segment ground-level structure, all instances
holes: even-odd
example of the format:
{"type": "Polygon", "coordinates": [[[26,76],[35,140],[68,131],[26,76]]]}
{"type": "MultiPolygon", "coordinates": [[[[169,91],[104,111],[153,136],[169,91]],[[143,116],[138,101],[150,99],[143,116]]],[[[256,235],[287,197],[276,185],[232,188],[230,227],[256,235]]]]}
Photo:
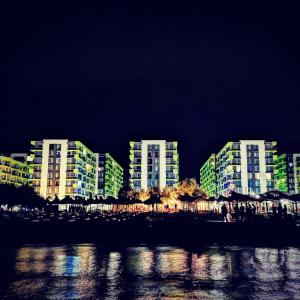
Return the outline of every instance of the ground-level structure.
{"type": "Polygon", "coordinates": [[[170,142],[163,140],[143,140],[138,142],[134,141],[130,141],[130,164],[129,168],[130,178],[130,185],[135,191],[144,190],[151,188],[157,188],[162,189],[167,186],[174,186],[178,184],[179,180],[179,163],[178,144],[176,141],[170,142]]]}

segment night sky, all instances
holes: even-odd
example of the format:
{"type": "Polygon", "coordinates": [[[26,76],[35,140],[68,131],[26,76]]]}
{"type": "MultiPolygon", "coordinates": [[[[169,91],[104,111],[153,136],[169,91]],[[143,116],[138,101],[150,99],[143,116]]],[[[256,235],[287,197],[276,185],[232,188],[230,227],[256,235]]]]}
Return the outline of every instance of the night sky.
{"type": "Polygon", "coordinates": [[[278,140],[280,152],[300,152],[299,92],[300,42],[298,9],[292,6],[240,7],[232,6],[192,7],[171,5],[167,7],[131,6],[121,6],[117,3],[100,7],[67,5],[29,6],[27,1],[23,6],[14,4],[10,7],[2,7],[1,26],[1,108],[0,153],[29,151],[30,141],[46,138],[64,138],[80,140],[95,152],[110,152],[122,165],[128,174],[129,140],[152,139],[179,140],[181,178],[199,176],[199,168],[212,152],[217,152],[229,140],[250,139],[278,140]]]}

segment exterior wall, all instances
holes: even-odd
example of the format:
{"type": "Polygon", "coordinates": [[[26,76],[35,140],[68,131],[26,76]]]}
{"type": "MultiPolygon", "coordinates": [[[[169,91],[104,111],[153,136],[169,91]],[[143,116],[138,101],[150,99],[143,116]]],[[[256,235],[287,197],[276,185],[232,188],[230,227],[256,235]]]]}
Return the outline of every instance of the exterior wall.
{"type": "Polygon", "coordinates": [[[274,169],[276,164],[277,154],[277,142],[267,142],[263,140],[242,140],[238,142],[228,142],[216,156],[216,175],[217,195],[229,195],[231,191],[235,191],[239,193],[248,194],[260,194],[275,189],[275,184],[274,169]]]}
{"type": "Polygon", "coordinates": [[[216,156],[216,167],[217,189],[217,196],[222,195],[228,195],[232,189],[237,192],[242,193],[242,180],[241,175],[242,177],[241,164],[241,157],[240,142],[228,142],[221,150],[216,156]]]}
{"type": "Polygon", "coordinates": [[[1,155],[0,158],[0,183],[3,184],[10,184],[14,185],[18,187],[20,186],[29,184],[30,170],[29,166],[26,161],[26,158],[22,161],[17,160],[17,156],[19,156],[19,154],[12,154],[10,157],[1,155]]]}
{"type": "MultiPolygon", "coordinates": [[[[281,154],[283,155],[278,155],[276,162],[275,171],[275,177],[276,181],[275,185],[275,189],[282,192],[291,192],[289,191],[288,178],[288,158],[287,154],[281,154]]],[[[293,176],[291,177],[294,177],[294,174],[292,173],[293,176]]]]}
{"type": "Polygon", "coordinates": [[[179,159],[178,155],[177,142],[168,142],[164,140],[143,140],[140,142],[130,142],[130,186],[135,190],[147,189],[153,187],[157,187],[161,189],[167,186],[173,186],[179,183],[179,159]]]}
{"type": "Polygon", "coordinates": [[[287,192],[290,194],[300,193],[300,154],[294,154],[283,154],[279,156],[276,162],[275,176],[276,180],[276,189],[283,192],[287,192]]]}
{"type": "Polygon", "coordinates": [[[203,189],[208,197],[216,197],[216,157],[213,153],[200,169],[200,184],[203,189]]]}
{"type": "Polygon", "coordinates": [[[123,186],[123,169],[109,153],[101,154],[99,156],[98,181],[98,194],[104,198],[110,197],[118,198],[120,190],[123,186]]]}
{"type": "Polygon", "coordinates": [[[31,154],[32,163],[30,163],[33,170],[33,173],[31,181],[32,185],[38,194],[45,198],[53,198],[57,195],[61,199],[68,195],[74,198],[78,196],[86,198],[97,193],[97,183],[98,179],[97,172],[97,154],[94,153],[79,141],[57,140],[47,140],[49,139],[41,141],[32,141],[31,154]]]}
{"type": "Polygon", "coordinates": [[[294,180],[295,194],[296,194],[300,193],[300,154],[293,154],[293,160],[294,176],[294,180]]]}

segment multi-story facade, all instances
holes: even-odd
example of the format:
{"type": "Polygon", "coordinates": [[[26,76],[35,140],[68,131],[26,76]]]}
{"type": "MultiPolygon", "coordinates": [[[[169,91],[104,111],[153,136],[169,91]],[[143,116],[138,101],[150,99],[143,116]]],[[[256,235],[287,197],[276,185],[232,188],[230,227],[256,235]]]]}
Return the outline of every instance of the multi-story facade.
{"type": "MultiPolygon", "coordinates": [[[[275,186],[275,181],[274,170],[277,158],[277,142],[267,142],[263,140],[241,140],[237,142],[228,142],[215,157],[216,183],[216,195],[229,195],[231,191],[233,191],[244,194],[259,194],[274,190],[275,186]]],[[[199,180],[202,182],[203,178],[199,180]]]]}
{"type": "Polygon", "coordinates": [[[293,162],[294,180],[295,194],[296,194],[300,193],[300,155],[298,152],[297,154],[293,154],[293,162]]]}
{"type": "Polygon", "coordinates": [[[29,166],[27,162],[27,154],[19,153],[15,153],[8,156],[0,155],[0,183],[3,184],[10,184],[14,185],[18,187],[24,185],[29,185],[30,170],[29,166]]]}
{"type": "MultiPolygon", "coordinates": [[[[280,191],[283,192],[289,192],[288,173],[288,160],[289,156],[286,154],[280,154],[282,155],[278,155],[276,162],[275,170],[274,170],[276,182],[275,183],[275,189],[280,191]]],[[[293,186],[293,184],[290,185],[293,186]]]]}
{"type": "Polygon", "coordinates": [[[228,142],[216,156],[217,178],[217,195],[228,195],[232,190],[243,194],[255,194],[257,195],[275,189],[275,180],[274,173],[275,161],[277,158],[277,142],[267,142],[263,140],[242,140],[238,142],[228,142]]]}
{"type": "Polygon", "coordinates": [[[98,193],[101,197],[106,198],[110,196],[116,198],[118,198],[120,190],[123,186],[123,169],[109,153],[99,154],[99,158],[98,181],[98,193]]]}
{"type": "Polygon", "coordinates": [[[300,154],[282,154],[277,157],[275,172],[276,186],[277,190],[291,194],[300,193],[300,154]]]}
{"type": "Polygon", "coordinates": [[[45,198],[53,198],[57,195],[61,199],[67,195],[73,198],[77,196],[87,198],[91,195],[96,196],[98,188],[98,154],[94,153],[79,141],[70,141],[66,139],[45,139],[41,141],[32,141],[31,154],[31,165],[33,172],[31,182],[36,192],[45,198]]]}
{"type": "Polygon", "coordinates": [[[200,169],[200,183],[201,187],[204,191],[208,197],[216,197],[216,155],[212,154],[209,158],[203,165],[200,169]]]}
{"type": "Polygon", "coordinates": [[[167,186],[174,186],[178,184],[179,180],[179,165],[178,142],[168,142],[164,140],[143,140],[139,142],[130,141],[130,185],[135,191],[146,190],[150,188],[157,188],[162,189],[167,186]]]}

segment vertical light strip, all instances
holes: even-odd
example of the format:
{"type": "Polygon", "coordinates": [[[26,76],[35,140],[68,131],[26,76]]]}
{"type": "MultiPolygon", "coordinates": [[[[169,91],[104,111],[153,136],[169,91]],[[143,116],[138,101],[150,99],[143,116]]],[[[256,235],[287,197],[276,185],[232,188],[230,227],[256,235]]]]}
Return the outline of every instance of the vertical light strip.
{"type": "Polygon", "coordinates": [[[142,148],[141,155],[141,189],[147,190],[148,184],[148,178],[147,180],[148,174],[147,175],[148,165],[148,148],[149,142],[147,141],[141,141],[141,150],[142,148]]]}
{"type": "Polygon", "coordinates": [[[248,177],[247,158],[247,142],[245,141],[240,141],[240,145],[241,163],[241,179],[242,193],[244,194],[248,194],[248,177]]]}
{"type": "Polygon", "coordinates": [[[166,141],[159,141],[160,149],[160,172],[159,177],[160,179],[159,186],[161,190],[166,186],[166,141]]]}
{"type": "Polygon", "coordinates": [[[57,141],[57,144],[60,144],[61,146],[60,168],[59,190],[58,196],[59,198],[60,199],[64,198],[66,193],[66,189],[67,161],[68,143],[68,141],[66,140],[60,140],[62,141],[57,141]]]}
{"type": "Polygon", "coordinates": [[[41,170],[40,189],[40,194],[43,198],[47,198],[47,189],[48,173],[48,169],[49,151],[49,143],[47,140],[43,140],[42,153],[42,165],[41,170]]]}
{"type": "Polygon", "coordinates": [[[260,175],[260,179],[261,193],[263,193],[267,192],[267,183],[266,162],[265,145],[265,141],[263,140],[261,141],[257,141],[259,152],[259,163],[260,175]]]}
{"type": "Polygon", "coordinates": [[[148,186],[148,145],[159,145],[160,147],[160,167],[159,174],[160,182],[159,180],[160,189],[163,189],[166,185],[166,141],[164,140],[142,140],[141,143],[142,143],[141,150],[142,148],[141,159],[141,189],[147,190],[148,186]]]}
{"type": "Polygon", "coordinates": [[[98,176],[99,160],[99,153],[95,153],[96,162],[95,175],[95,195],[98,195],[98,176]]]}

